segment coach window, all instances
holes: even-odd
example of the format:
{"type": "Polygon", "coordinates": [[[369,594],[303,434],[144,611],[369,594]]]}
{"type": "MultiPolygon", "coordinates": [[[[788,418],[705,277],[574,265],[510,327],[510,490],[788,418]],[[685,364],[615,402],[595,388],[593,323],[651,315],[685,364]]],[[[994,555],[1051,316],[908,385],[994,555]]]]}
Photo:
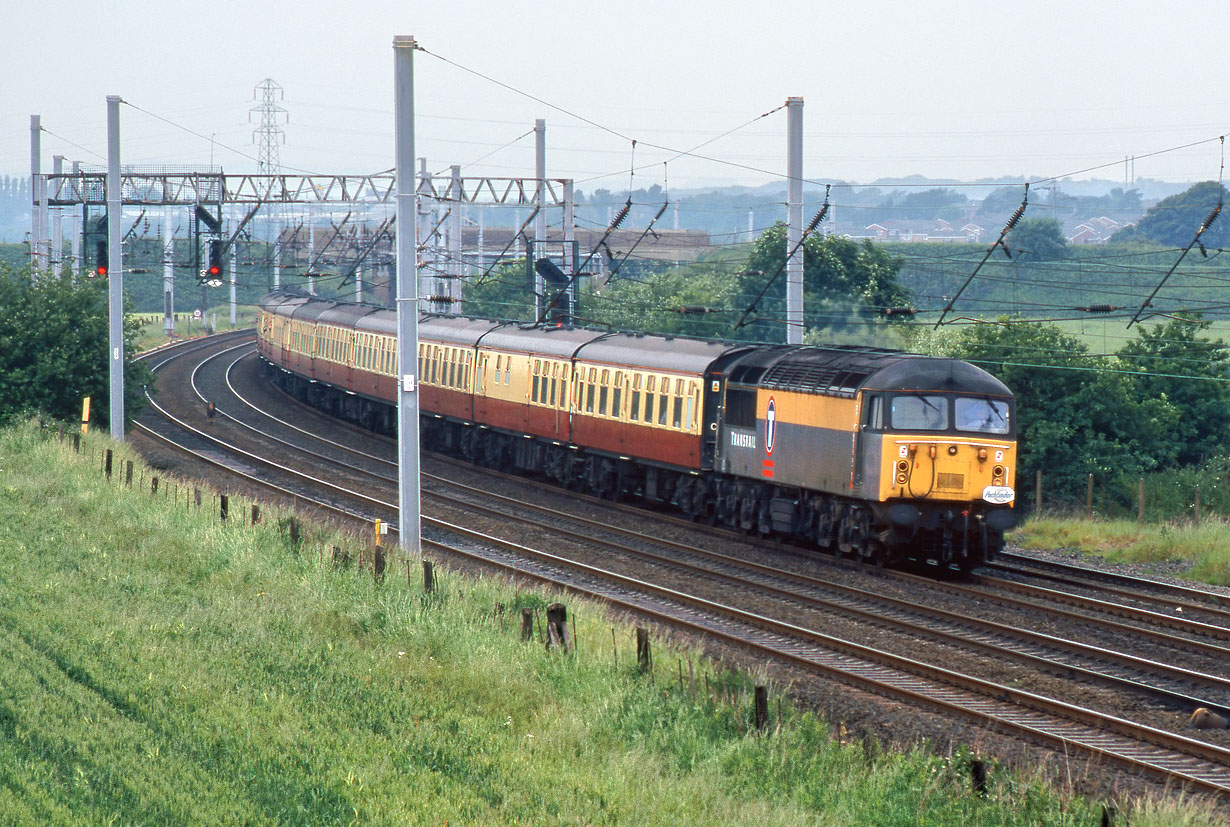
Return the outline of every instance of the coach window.
{"type": "Polygon", "coordinates": [[[557,388],[559,369],[559,363],[552,363],[551,367],[550,390],[548,402],[551,406],[555,406],[557,398],[557,388]]]}
{"type": "Polygon", "coordinates": [[[663,426],[667,425],[670,388],[670,381],[669,377],[662,377],[661,380],[658,404],[658,424],[663,426]]]}
{"type": "Polygon", "coordinates": [[[622,413],[622,388],[624,380],[624,375],[622,371],[616,371],[614,375],[614,384],[612,392],[612,405],[611,410],[612,416],[619,417],[622,413]]]}
{"type": "Polygon", "coordinates": [[[567,378],[570,365],[562,369],[560,380],[559,405],[564,408],[571,408],[568,395],[568,380],[567,378]]]}
{"type": "Polygon", "coordinates": [[[678,378],[675,382],[675,390],[674,405],[672,421],[672,427],[678,429],[682,427],[683,399],[683,380],[678,378]]]}
{"type": "Polygon", "coordinates": [[[641,391],[640,393],[641,378],[641,374],[634,374],[632,378],[632,384],[629,413],[631,421],[639,421],[641,391]]]}
{"type": "Polygon", "coordinates": [[[541,378],[540,374],[541,368],[541,361],[537,359],[533,360],[531,388],[531,401],[535,403],[540,402],[540,392],[541,378]]]}
{"type": "Polygon", "coordinates": [[[690,432],[693,428],[697,388],[696,383],[689,383],[687,396],[685,402],[685,429],[690,432]]]}
{"type": "Polygon", "coordinates": [[[511,366],[512,358],[510,355],[505,362],[505,367],[504,384],[508,387],[511,383],[511,366]]]}
{"type": "Polygon", "coordinates": [[[646,380],[646,391],[644,409],[644,422],[647,424],[653,424],[654,416],[654,394],[656,383],[656,377],[650,375],[646,380]]]}
{"type": "Polygon", "coordinates": [[[586,391],[586,412],[591,413],[594,411],[594,403],[596,376],[596,369],[591,368],[588,373],[586,391]]]}
{"type": "Polygon", "coordinates": [[[607,407],[609,391],[610,371],[604,368],[601,373],[598,413],[603,416],[607,415],[607,407]]]}

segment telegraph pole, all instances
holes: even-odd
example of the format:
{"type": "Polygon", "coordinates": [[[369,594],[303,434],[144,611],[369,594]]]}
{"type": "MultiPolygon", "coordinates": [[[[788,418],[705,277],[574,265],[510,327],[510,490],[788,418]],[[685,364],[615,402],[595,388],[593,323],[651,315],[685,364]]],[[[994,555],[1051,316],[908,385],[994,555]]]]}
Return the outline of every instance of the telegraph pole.
{"type": "Polygon", "coordinates": [[[395,142],[397,250],[397,292],[398,374],[399,522],[400,543],[407,553],[418,553],[421,548],[418,379],[417,372],[419,283],[418,279],[415,176],[413,56],[417,44],[412,36],[395,36],[393,42],[395,79],[395,142]]]}
{"type": "Polygon", "coordinates": [[[788,131],[787,174],[788,178],[787,207],[787,253],[790,257],[787,263],[786,311],[787,343],[797,345],[802,343],[804,329],[803,324],[803,295],[804,251],[800,245],[803,227],[803,165],[802,154],[803,132],[803,107],[804,101],[802,97],[789,97],[787,101],[788,131]]]}
{"type": "Polygon", "coordinates": [[[122,198],[120,167],[120,132],[119,109],[122,98],[117,95],[107,95],[108,163],[106,193],[108,224],[109,331],[110,345],[110,431],[112,439],[124,442],[124,368],[123,305],[122,198]]]}

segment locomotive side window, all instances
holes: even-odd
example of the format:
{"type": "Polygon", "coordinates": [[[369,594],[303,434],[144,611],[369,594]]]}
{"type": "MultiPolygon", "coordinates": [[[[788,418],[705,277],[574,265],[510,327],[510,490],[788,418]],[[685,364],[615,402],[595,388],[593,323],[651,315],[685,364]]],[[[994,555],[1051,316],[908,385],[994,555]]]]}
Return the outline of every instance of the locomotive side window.
{"type": "Polygon", "coordinates": [[[876,430],[882,430],[884,426],[883,417],[883,398],[879,396],[869,396],[865,398],[865,405],[864,424],[867,429],[876,430]]]}
{"type": "Polygon", "coordinates": [[[955,399],[955,421],[958,430],[982,433],[1007,434],[1010,429],[1010,411],[1007,401],[962,397],[955,399]]]}
{"type": "Polygon", "coordinates": [[[894,429],[903,430],[920,430],[943,431],[949,428],[948,409],[948,398],[936,395],[912,394],[893,397],[891,409],[891,424],[894,429]]]}

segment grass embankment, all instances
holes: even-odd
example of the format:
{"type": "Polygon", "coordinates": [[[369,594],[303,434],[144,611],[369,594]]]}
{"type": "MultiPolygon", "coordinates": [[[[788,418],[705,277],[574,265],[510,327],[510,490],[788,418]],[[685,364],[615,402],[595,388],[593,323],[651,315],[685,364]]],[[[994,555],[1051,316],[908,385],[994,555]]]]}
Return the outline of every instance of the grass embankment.
{"type": "Polygon", "coordinates": [[[1208,519],[1198,524],[1188,521],[1154,524],[1125,520],[1093,520],[1045,514],[1037,518],[1031,518],[1009,537],[1011,543],[1029,549],[1063,549],[1098,555],[1112,562],[1184,564],[1188,567],[1177,574],[1197,581],[1230,586],[1230,522],[1223,518],[1208,519]]]}
{"type": "MultiPolygon", "coordinates": [[[[0,433],[0,805],[2,824],[781,824],[1084,825],[1098,823],[1098,805],[994,769],[986,798],[969,795],[967,751],[943,758],[917,749],[904,755],[832,740],[826,724],[783,703],[780,724],[764,736],[750,733],[748,706],[704,689],[710,670],[692,653],[658,651],[655,680],[636,674],[627,627],[615,627],[597,608],[569,600],[580,642],[575,656],[520,641],[518,608],[547,602],[502,581],[445,575],[441,589],[430,597],[408,586],[405,568],[377,589],[368,573],[335,569],[321,550],[336,545],[358,552],[358,541],[313,530],[297,554],[269,509],[258,526],[218,521],[215,508],[188,509],[185,489],[163,482],[151,497],[148,469],[125,489],[120,461],[135,458],[121,445],[112,482],[99,473],[103,437],[87,437],[84,457],[29,425],[0,433]],[[695,693],[679,685],[679,664],[697,663],[695,693]]],[[[1163,803],[1137,807],[1132,824],[1216,823],[1211,814],[1163,803]]],[[[724,685],[748,687],[746,678],[722,676],[724,685]]],[[[247,505],[231,502],[231,515],[247,516],[247,505]]]]}
{"type": "MultiPolygon", "coordinates": [[[[160,313],[137,313],[132,315],[142,322],[136,341],[136,351],[141,352],[165,344],[169,341],[163,328],[164,315],[160,313]]],[[[254,326],[256,322],[257,312],[254,307],[243,307],[239,309],[235,325],[230,324],[228,306],[213,307],[205,315],[208,322],[212,324],[216,315],[217,333],[254,326]]],[[[205,335],[206,323],[199,319],[194,319],[190,311],[177,314],[175,329],[176,338],[191,338],[205,335]]]]}

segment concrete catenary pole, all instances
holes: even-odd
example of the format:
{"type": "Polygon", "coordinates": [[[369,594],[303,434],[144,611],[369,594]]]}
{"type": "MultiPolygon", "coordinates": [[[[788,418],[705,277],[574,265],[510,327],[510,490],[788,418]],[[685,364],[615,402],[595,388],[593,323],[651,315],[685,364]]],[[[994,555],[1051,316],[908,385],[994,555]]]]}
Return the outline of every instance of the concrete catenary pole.
{"type": "Polygon", "coordinates": [[[448,294],[449,301],[446,312],[450,314],[459,314],[461,305],[462,283],[464,269],[461,257],[462,215],[463,196],[460,165],[451,165],[451,203],[449,241],[448,294]]]}
{"type": "Polygon", "coordinates": [[[397,257],[398,407],[399,492],[399,531],[401,544],[406,553],[417,554],[421,548],[418,377],[418,280],[415,181],[413,54],[417,44],[412,36],[395,36],[394,41],[395,141],[397,257]]]}
{"type": "MultiPolygon", "coordinates": [[[[546,119],[536,119],[534,131],[535,135],[535,155],[536,173],[535,204],[538,210],[534,226],[534,248],[530,254],[531,260],[545,256],[546,223],[545,206],[546,200],[545,173],[546,167],[546,119]]],[[[535,318],[541,318],[544,299],[544,278],[534,270],[535,318]]]]}
{"type": "MultiPolygon", "coordinates": [[[[51,232],[50,261],[53,274],[57,279],[61,276],[63,259],[63,208],[56,206],[51,217],[51,232]]],[[[63,182],[58,176],[62,175],[64,156],[60,155],[53,155],[53,174],[57,179],[57,187],[63,187],[63,182]]]]}
{"type": "Polygon", "coordinates": [[[125,417],[124,394],[123,288],[122,223],[122,196],[120,166],[120,125],[119,108],[122,98],[117,95],[107,95],[108,163],[106,182],[106,196],[108,223],[109,334],[110,354],[110,393],[109,398],[111,438],[123,442],[125,417]]]}
{"type": "Polygon", "coordinates": [[[173,208],[168,206],[163,209],[163,271],[164,319],[163,326],[165,334],[169,337],[174,334],[174,228],[173,223],[174,217],[173,208]]]}
{"type": "Polygon", "coordinates": [[[787,99],[788,141],[787,163],[788,167],[787,208],[787,253],[794,251],[787,262],[786,319],[788,344],[801,344],[803,337],[803,295],[804,251],[799,245],[803,228],[803,163],[802,154],[803,132],[803,107],[804,101],[802,97],[791,97],[787,99]]]}
{"type": "MultiPolygon", "coordinates": [[[[82,222],[80,212],[73,212],[71,220],[70,232],[71,238],[71,260],[72,282],[77,283],[77,274],[82,266],[81,249],[82,240],[81,235],[84,228],[82,222]]],[[[80,161],[74,161],[72,167],[72,172],[75,177],[80,174],[80,161]]],[[[77,186],[81,186],[78,182],[77,186]]]]}
{"type": "Polygon", "coordinates": [[[31,185],[30,192],[32,201],[30,243],[30,252],[33,269],[33,273],[36,278],[42,269],[41,246],[43,235],[41,204],[41,115],[30,115],[31,185]]]}
{"type": "Polygon", "coordinates": [[[231,329],[235,328],[237,324],[237,270],[239,247],[239,242],[237,238],[232,248],[229,263],[229,317],[231,329]]]}

